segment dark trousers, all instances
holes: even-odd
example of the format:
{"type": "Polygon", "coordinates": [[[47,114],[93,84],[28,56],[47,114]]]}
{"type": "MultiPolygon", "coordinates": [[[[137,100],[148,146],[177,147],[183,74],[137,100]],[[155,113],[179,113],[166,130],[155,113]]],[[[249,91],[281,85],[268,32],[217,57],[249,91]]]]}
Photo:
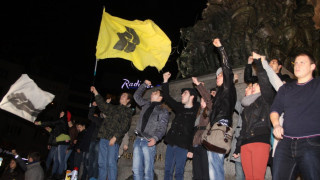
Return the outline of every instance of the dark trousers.
{"type": "Polygon", "coordinates": [[[320,136],[315,137],[300,139],[293,139],[285,137],[278,143],[273,160],[273,180],[282,180],[286,179],[287,180],[296,179],[297,174],[301,173],[302,178],[308,180],[320,180],[320,136]]]}
{"type": "Polygon", "coordinates": [[[192,164],[193,166],[193,180],[209,180],[209,174],[208,161],[207,150],[201,145],[198,146],[194,148],[192,164]]]}

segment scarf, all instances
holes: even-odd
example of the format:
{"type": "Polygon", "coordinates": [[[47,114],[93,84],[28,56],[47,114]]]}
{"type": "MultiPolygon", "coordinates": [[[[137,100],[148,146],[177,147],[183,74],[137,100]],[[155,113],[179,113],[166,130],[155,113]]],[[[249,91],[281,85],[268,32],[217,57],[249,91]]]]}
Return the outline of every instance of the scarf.
{"type": "Polygon", "coordinates": [[[141,132],[144,132],[144,130],[147,124],[149,118],[155,107],[155,106],[160,105],[161,105],[161,102],[151,102],[150,106],[148,108],[145,112],[142,119],[141,132]]]}
{"type": "Polygon", "coordinates": [[[241,102],[242,106],[247,107],[245,106],[250,106],[257,98],[261,96],[261,93],[256,93],[258,94],[254,94],[247,96],[244,97],[241,102]]]}

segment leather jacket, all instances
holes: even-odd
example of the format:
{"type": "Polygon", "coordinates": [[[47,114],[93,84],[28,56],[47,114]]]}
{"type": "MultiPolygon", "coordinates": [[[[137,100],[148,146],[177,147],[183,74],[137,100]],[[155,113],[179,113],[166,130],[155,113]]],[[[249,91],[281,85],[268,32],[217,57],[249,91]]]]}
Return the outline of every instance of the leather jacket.
{"type": "Polygon", "coordinates": [[[212,125],[222,119],[227,119],[228,121],[228,125],[232,127],[232,117],[237,97],[236,91],[234,83],[234,75],[229,61],[223,46],[222,46],[218,48],[218,49],[222,59],[223,84],[219,87],[217,87],[217,92],[215,98],[213,98],[213,107],[212,112],[210,116],[210,121],[211,125],[212,125]]]}

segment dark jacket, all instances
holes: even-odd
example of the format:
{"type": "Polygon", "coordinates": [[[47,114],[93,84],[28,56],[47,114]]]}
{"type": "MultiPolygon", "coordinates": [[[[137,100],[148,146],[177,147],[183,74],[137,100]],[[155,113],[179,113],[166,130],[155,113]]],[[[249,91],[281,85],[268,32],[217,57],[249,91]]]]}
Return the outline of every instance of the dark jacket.
{"type": "Polygon", "coordinates": [[[201,145],[201,143],[202,135],[206,128],[209,122],[209,116],[212,110],[212,104],[211,95],[207,90],[202,84],[200,84],[197,86],[196,87],[202,98],[204,98],[204,100],[206,103],[206,111],[202,112],[207,114],[203,115],[202,113],[200,116],[200,121],[197,127],[196,126],[195,134],[193,140],[193,146],[197,145],[201,145]]]}
{"type": "Polygon", "coordinates": [[[255,60],[254,61],[257,67],[257,71],[258,81],[260,88],[261,92],[261,96],[259,97],[252,103],[248,106],[244,107],[241,114],[242,122],[242,128],[239,137],[237,141],[237,147],[234,153],[240,153],[240,146],[251,143],[257,142],[261,142],[265,143],[270,144],[271,130],[271,124],[269,116],[270,108],[274,98],[275,92],[272,86],[269,81],[266,71],[263,69],[262,65],[261,60],[255,60]]]}
{"type": "Polygon", "coordinates": [[[73,150],[75,143],[74,145],[74,140],[76,140],[78,135],[78,130],[77,130],[75,125],[71,126],[73,127],[69,127],[69,132],[70,140],[69,144],[70,142],[68,149],[71,150],[69,149],[73,150]]]}
{"type": "Polygon", "coordinates": [[[228,121],[228,125],[232,127],[232,117],[235,105],[237,99],[236,90],[234,84],[234,75],[229,61],[223,46],[222,46],[218,48],[218,49],[222,59],[223,84],[219,87],[217,87],[217,91],[216,95],[213,99],[213,107],[212,112],[210,116],[210,121],[211,125],[212,125],[222,119],[227,119],[228,121]]]}
{"type": "Polygon", "coordinates": [[[55,121],[51,121],[41,122],[41,126],[44,127],[52,127],[52,132],[50,134],[49,140],[48,144],[52,145],[61,144],[69,144],[69,142],[61,141],[63,142],[55,142],[55,138],[59,136],[60,134],[64,134],[69,135],[69,129],[66,115],[62,117],[55,121]]]}
{"type": "Polygon", "coordinates": [[[106,116],[103,121],[99,130],[98,134],[98,138],[103,138],[109,140],[114,136],[116,137],[116,142],[119,146],[120,145],[122,141],[122,139],[126,133],[130,128],[132,116],[133,112],[131,108],[121,105],[113,105],[109,103],[105,103],[105,101],[102,96],[98,94],[95,97],[96,102],[101,112],[103,112],[106,116]]]}
{"type": "Polygon", "coordinates": [[[145,127],[144,132],[141,132],[141,128],[143,119],[143,116],[148,108],[150,107],[151,101],[142,98],[142,94],[143,94],[147,87],[147,84],[143,83],[136,91],[134,94],[134,98],[137,104],[142,107],[138,123],[136,127],[136,133],[140,136],[144,137],[148,139],[153,138],[157,141],[161,140],[164,135],[165,135],[169,119],[169,114],[167,109],[166,109],[161,105],[156,105],[153,110],[151,114],[145,127]]]}
{"type": "Polygon", "coordinates": [[[87,152],[89,151],[89,147],[91,142],[91,138],[94,130],[95,130],[95,124],[92,122],[88,127],[78,134],[77,143],[76,143],[74,148],[75,150],[80,149],[81,152],[87,152]]]}
{"type": "Polygon", "coordinates": [[[43,180],[44,178],[44,172],[42,167],[41,166],[40,162],[33,162],[35,163],[28,164],[27,167],[27,171],[25,173],[25,180],[43,180]]]}
{"type": "Polygon", "coordinates": [[[89,109],[88,118],[91,122],[91,124],[92,126],[94,122],[95,127],[93,131],[92,138],[91,136],[91,141],[93,141],[97,140],[98,132],[100,127],[103,120],[103,118],[97,117],[94,116],[94,115],[96,108],[97,107],[93,106],[89,109]]]}
{"type": "Polygon", "coordinates": [[[186,108],[183,106],[185,105],[180,102],[178,102],[172,98],[169,94],[169,84],[167,83],[163,83],[162,86],[163,93],[163,97],[165,102],[175,113],[175,117],[172,122],[171,127],[168,132],[165,138],[165,142],[172,146],[175,145],[182,148],[187,149],[191,152],[193,151],[192,147],[192,143],[194,132],[194,125],[196,118],[197,112],[199,108],[199,104],[198,102],[194,103],[192,108],[186,108]]]}
{"type": "Polygon", "coordinates": [[[0,179],[1,180],[24,180],[24,174],[22,170],[21,170],[17,167],[13,170],[8,167],[10,166],[8,166],[3,173],[0,179]]]}

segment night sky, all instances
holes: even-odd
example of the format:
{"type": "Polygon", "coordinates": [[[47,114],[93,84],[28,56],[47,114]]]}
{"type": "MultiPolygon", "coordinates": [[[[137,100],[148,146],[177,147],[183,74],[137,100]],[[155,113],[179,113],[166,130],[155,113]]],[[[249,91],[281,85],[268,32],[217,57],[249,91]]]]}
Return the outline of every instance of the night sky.
{"type": "MultiPolygon", "coordinates": [[[[26,72],[30,77],[37,76],[69,85],[71,90],[90,94],[89,87],[94,83],[101,94],[109,92],[117,95],[121,91],[120,87],[124,78],[134,81],[148,79],[152,81],[154,85],[160,84],[162,80],[162,73],[153,68],[148,67],[142,72],[133,67],[130,61],[119,59],[108,59],[99,61],[96,77],[94,79],[95,51],[96,43],[98,36],[103,8],[105,6],[106,11],[114,16],[129,20],[142,20],[151,19],[164,31],[171,40],[173,49],[179,46],[180,53],[183,47],[182,42],[179,43],[180,35],[179,30],[183,27],[193,26],[197,20],[201,18],[201,12],[206,6],[207,0],[195,0],[191,1],[179,0],[114,0],[110,1],[102,0],[77,1],[71,0],[17,0],[13,1],[0,1],[0,60],[8,61],[23,66],[26,72]]],[[[15,144],[19,152],[40,151],[44,157],[47,151],[45,145],[47,136],[43,128],[31,126],[29,122],[22,120],[17,121],[12,119],[12,114],[2,111],[2,131],[0,140],[4,140],[15,144]]],[[[177,73],[176,59],[180,56],[174,49],[174,53],[170,56],[164,71],[170,70],[173,74],[173,80],[177,73]]],[[[84,104],[89,104],[85,98],[84,104]]]]}
{"type": "Polygon", "coordinates": [[[170,70],[173,74],[174,79],[177,72],[176,60],[179,55],[175,49],[177,47],[181,50],[183,47],[182,42],[179,43],[180,35],[179,31],[181,27],[193,26],[196,21],[201,18],[201,12],[206,6],[207,1],[203,0],[183,1],[185,0],[120,0],[102,1],[92,0],[88,1],[42,0],[30,0],[22,1],[1,1],[0,6],[1,27],[0,40],[0,58],[9,61],[20,64],[24,66],[27,74],[32,74],[51,79],[58,82],[69,83],[72,89],[85,92],[89,91],[89,87],[93,82],[98,89],[115,93],[119,92],[123,77],[132,80],[130,81],[149,79],[156,85],[161,83],[163,71],[170,70]],[[145,71],[141,72],[134,68],[131,62],[123,59],[106,59],[98,62],[97,74],[95,78],[93,76],[95,60],[95,50],[103,8],[105,6],[106,11],[114,16],[129,20],[139,19],[140,20],[151,19],[165,32],[172,42],[173,52],[162,72],[158,72],[155,68],[148,67],[145,71]]]}

